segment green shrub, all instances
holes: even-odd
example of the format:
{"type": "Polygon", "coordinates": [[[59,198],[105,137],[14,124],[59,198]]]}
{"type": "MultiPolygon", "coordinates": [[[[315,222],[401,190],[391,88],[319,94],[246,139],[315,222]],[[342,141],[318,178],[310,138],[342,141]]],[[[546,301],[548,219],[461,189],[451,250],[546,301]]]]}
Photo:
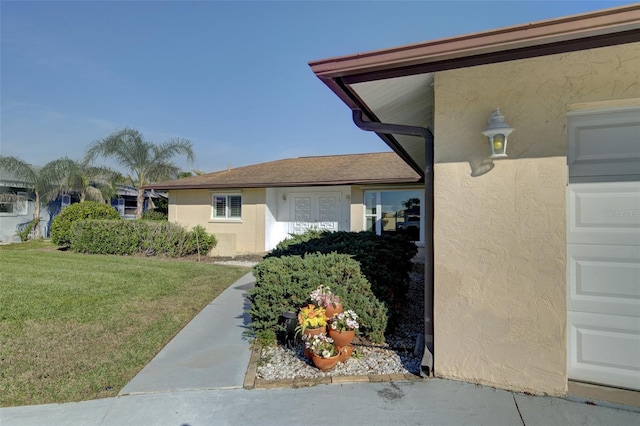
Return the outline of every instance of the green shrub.
{"type": "Polygon", "coordinates": [[[85,219],[103,219],[120,220],[119,214],[112,206],[102,203],[90,201],[84,201],[84,202],[73,204],[63,209],[62,212],[55,217],[52,222],[50,232],[52,242],[60,246],[69,246],[71,242],[71,234],[72,224],[77,221],[85,219]]]}
{"type": "Polygon", "coordinates": [[[332,231],[323,231],[315,229],[308,229],[307,231],[301,234],[291,234],[284,240],[278,243],[274,252],[283,251],[291,246],[293,246],[304,243],[311,241],[309,240],[318,239],[328,236],[332,231]]]}
{"type": "Polygon", "coordinates": [[[359,263],[348,255],[333,253],[329,254],[310,254],[304,257],[296,256],[270,257],[255,266],[253,271],[256,281],[255,287],[247,293],[252,305],[248,311],[251,317],[250,326],[255,335],[270,333],[280,334],[284,331],[283,325],[279,323],[280,317],[285,311],[297,312],[303,306],[310,303],[310,293],[321,285],[327,286],[340,297],[345,309],[352,309],[358,314],[361,326],[360,331],[365,337],[375,342],[383,342],[388,319],[386,306],[372,293],[370,284],[362,273],[359,263]]]}
{"type": "Polygon", "coordinates": [[[204,227],[200,225],[196,225],[198,226],[193,227],[189,233],[186,249],[192,253],[196,253],[200,250],[200,253],[208,253],[211,249],[217,245],[217,240],[213,234],[208,233],[204,227]]]}
{"type": "Polygon", "coordinates": [[[72,228],[71,249],[77,252],[99,254],[113,254],[122,255],[143,254],[149,256],[158,256],[181,257],[199,252],[206,255],[217,243],[215,236],[207,233],[203,227],[197,226],[190,232],[178,225],[166,222],[146,221],[119,221],[83,220],[75,223],[72,228]]]}
{"type": "Polygon", "coordinates": [[[70,247],[74,251],[92,254],[107,254],[130,255],[134,254],[138,252],[138,248],[141,244],[141,235],[135,221],[113,220],[80,220],[75,222],[72,226],[70,247]]]}
{"type": "Polygon", "coordinates": [[[160,211],[154,210],[148,210],[143,213],[142,220],[159,221],[166,221],[168,220],[168,216],[167,214],[160,211]]]}
{"type": "Polygon", "coordinates": [[[23,230],[18,230],[16,233],[19,237],[22,242],[24,242],[28,241],[30,235],[34,229],[39,223],[40,222],[40,218],[34,218],[25,226],[23,230]]]}
{"type": "Polygon", "coordinates": [[[304,256],[310,253],[327,253],[336,252],[350,255],[360,263],[362,272],[370,283],[373,291],[377,298],[384,302],[390,310],[392,323],[405,300],[409,287],[409,274],[413,267],[411,260],[417,253],[417,246],[406,235],[378,235],[372,232],[322,232],[314,230],[300,235],[294,235],[278,244],[275,249],[265,258],[296,255],[304,256]]]}

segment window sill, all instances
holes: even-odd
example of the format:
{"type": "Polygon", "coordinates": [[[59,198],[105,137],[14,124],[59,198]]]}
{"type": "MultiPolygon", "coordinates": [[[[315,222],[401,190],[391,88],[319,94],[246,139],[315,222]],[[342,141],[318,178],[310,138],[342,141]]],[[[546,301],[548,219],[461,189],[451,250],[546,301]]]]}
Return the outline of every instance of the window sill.
{"type": "Polygon", "coordinates": [[[242,219],[224,218],[214,218],[216,219],[211,219],[207,222],[210,223],[242,223],[242,219]]]}

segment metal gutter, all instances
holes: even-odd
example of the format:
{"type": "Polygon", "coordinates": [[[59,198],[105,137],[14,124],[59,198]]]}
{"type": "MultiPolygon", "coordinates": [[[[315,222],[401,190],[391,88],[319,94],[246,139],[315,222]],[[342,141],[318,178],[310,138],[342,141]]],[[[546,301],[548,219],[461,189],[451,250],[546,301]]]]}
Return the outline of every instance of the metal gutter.
{"type": "Polygon", "coordinates": [[[402,178],[400,179],[382,179],[360,180],[356,181],[348,180],[301,182],[296,181],[288,182],[241,183],[238,182],[221,184],[194,184],[172,185],[173,186],[163,185],[159,186],[151,184],[143,187],[143,189],[168,190],[189,189],[217,189],[240,188],[270,188],[277,187],[324,186],[347,185],[360,185],[383,184],[419,184],[423,182],[423,178],[410,180],[402,178]]]}
{"type": "MultiPolygon", "coordinates": [[[[528,58],[635,42],[640,42],[640,3],[632,5],[483,32],[391,48],[308,62],[315,75],[351,109],[360,109],[371,121],[379,121],[373,112],[351,87],[352,84],[378,80],[528,58]]],[[[379,134],[380,138],[416,171],[422,173],[421,169],[392,135],[379,134]]]]}
{"type": "Polygon", "coordinates": [[[425,283],[424,296],[425,300],[424,351],[421,364],[422,370],[428,377],[433,371],[434,362],[433,355],[433,300],[434,278],[434,253],[433,234],[434,204],[433,199],[434,189],[433,185],[434,175],[434,138],[432,133],[429,129],[422,127],[364,121],[362,111],[358,109],[352,109],[352,118],[357,127],[366,131],[372,131],[378,134],[397,134],[420,137],[424,139],[426,160],[424,173],[425,185],[425,259],[425,283]]]}
{"type": "MultiPolygon", "coordinates": [[[[501,59],[501,55],[508,55],[510,51],[519,51],[519,59],[523,58],[632,42],[640,40],[640,3],[620,7],[493,30],[397,47],[313,61],[309,63],[314,73],[322,80],[394,69],[410,69],[415,66],[433,63],[449,64],[447,68],[439,69],[451,69],[456,60],[463,60],[457,67],[466,66],[464,59],[475,57],[484,58],[475,65],[497,62],[510,59],[501,59]]],[[[419,69],[413,69],[412,73],[421,72],[419,69]]]]}

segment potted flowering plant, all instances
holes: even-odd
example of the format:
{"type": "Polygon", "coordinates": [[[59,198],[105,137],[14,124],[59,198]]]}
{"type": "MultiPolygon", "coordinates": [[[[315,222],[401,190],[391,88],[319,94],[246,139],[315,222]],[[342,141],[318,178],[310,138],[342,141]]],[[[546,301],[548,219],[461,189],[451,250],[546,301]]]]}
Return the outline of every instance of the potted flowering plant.
{"type": "Polygon", "coordinates": [[[296,330],[304,334],[313,334],[324,333],[326,330],[327,320],[325,314],[325,309],[321,307],[310,304],[300,309],[298,316],[298,320],[299,324],[296,330]],[[314,333],[309,331],[314,330],[314,333]]]}
{"type": "Polygon", "coordinates": [[[339,351],[334,344],[334,340],[323,333],[311,336],[307,336],[304,340],[306,349],[311,352],[312,360],[316,366],[318,368],[323,371],[327,371],[335,367],[339,360],[339,351]]]}
{"type": "Polygon", "coordinates": [[[340,299],[337,295],[333,294],[329,287],[325,287],[322,285],[315,290],[311,293],[311,300],[315,302],[319,306],[325,307],[327,318],[332,318],[336,314],[342,312],[342,305],[340,299]]]}
{"type": "Polygon", "coordinates": [[[330,337],[335,341],[336,345],[341,347],[348,346],[355,336],[355,331],[359,328],[358,317],[356,313],[352,310],[348,310],[344,312],[337,314],[331,321],[329,332],[330,337]]]}
{"type": "Polygon", "coordinates": [[[331,324],[331,329],[341,332],[359,329],[358,316],[353,310],[350,309],[342,313],[338,314],[332,319],[331,324]]]}
{"type": "Polygon", "coordinates": [[[316,335],[310,336],[306,338],[305,346],[310,349],[313,354],[319,356],[323,358],[330,358],[337,355],[338,351],[335,346],[333,339],[323,333],[316,335]]]}

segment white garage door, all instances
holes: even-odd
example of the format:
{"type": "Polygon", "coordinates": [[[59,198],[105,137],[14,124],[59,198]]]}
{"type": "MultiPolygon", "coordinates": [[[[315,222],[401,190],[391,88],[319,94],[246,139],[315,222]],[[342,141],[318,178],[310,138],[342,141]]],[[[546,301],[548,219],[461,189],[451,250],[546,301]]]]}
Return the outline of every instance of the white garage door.
{"type": "Polygon", "coordinates": [[[569,172],[567,238],[568,319],[568,371],[570,379],[640,390],[640,107],[603,111],[581,112],[568,115],[568,154],[569,172]]]}

